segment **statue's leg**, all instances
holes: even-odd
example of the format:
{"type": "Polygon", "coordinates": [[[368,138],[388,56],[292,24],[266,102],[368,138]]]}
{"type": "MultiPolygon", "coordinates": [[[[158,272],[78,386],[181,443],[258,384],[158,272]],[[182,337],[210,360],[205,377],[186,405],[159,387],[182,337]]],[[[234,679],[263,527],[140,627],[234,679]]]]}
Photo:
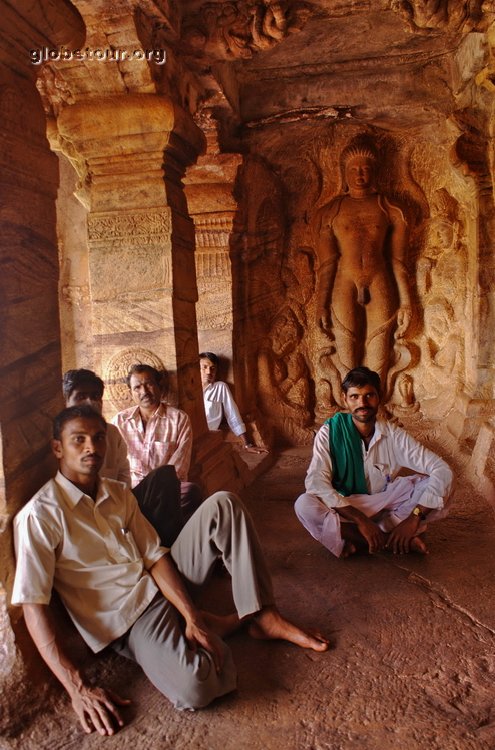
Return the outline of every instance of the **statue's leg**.
{"type": "Polygon", "coordinates": [[[370,299],[366,307],[367,329],[365,363],[371,369],[379,373],[383,386],[386,384],[386,379],[392,356],[392,334],[396,324],[397,302],[394,298],[393,287],[385,283],[385,279],[381,277],[376,277],[370,289],[370,299]]]}
{"type": "Polygon", "coordinates": [[[349,370],[361,364],[359,360],[357,336],[354,332],[339,320],[336,313],[332,307],[333,333],[334,333],[336,354],[334,360],[342,380],[349,370]]]}

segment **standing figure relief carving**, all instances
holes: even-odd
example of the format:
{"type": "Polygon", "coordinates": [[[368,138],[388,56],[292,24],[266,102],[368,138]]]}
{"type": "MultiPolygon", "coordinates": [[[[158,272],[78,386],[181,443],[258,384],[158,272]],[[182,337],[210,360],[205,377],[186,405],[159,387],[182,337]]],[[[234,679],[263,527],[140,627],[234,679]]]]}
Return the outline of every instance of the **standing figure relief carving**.
{"type": "Polygon", "coordinates": [[[379,373],[383,383],[387,381],[387,373],[399,356],[393,356],[393,338],[399,349],[411,322],[412,304],[406,261],[408,240],[408,226],[402,210],[376,188],[378,155],[372,143],[358,136],[342,151],[341,159],[345,180],[345,191],[318,210],[317,220],[317,240],[316,247],[319,264],[317,295],[317,319],[319,327],[332,344],[329,350],[332,362],[342,379],[349,369],[364,364],[379,373]]]}
{"type": "Polygon", "coordinates": [[[306,441],[309,434],[308,427],[311,422],[311,401],[309,368],[301,349],[301,343],[303,335],[303,328],[292,308],[285,305],[274,317],[268,334],[261,346],[258,356],[258,392],[262,411],[269,418],[281,421],[284,433],[294,439],[306,441]]]}

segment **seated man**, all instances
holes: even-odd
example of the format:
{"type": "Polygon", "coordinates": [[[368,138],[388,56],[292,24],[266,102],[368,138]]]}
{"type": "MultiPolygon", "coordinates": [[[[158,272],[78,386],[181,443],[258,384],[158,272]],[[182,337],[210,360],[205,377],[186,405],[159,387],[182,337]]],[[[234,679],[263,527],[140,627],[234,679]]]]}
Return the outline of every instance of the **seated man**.
{"type": "Polygon", "coordinates": [[[349,371],[342,384],[342,399],[350,413],[337,413],[323,425],[316,436],[311,461],[305,482],[306,492],[297,499],[295,509],[299,519],[312,536],[338,557],[345,557],[361,548],[367,548],[370,554],[387,548],[396,553],[420,552],[427,553],[426,545],[420,536],[426,529],[428,523],[447,515],[446,505],[451,495],[453,478],[450,468],[442,459],[419,443],[402,429],[385,420],[376,417],[380,400],[380,377],[364,366],[349,371]],[[408,476],[397,476],[403,467],[418,473],[408,476]]]}
{"type": "Polygon", "coordinates": [[[162,386],[160,373],[152,366],[145,364],[133,364],[127,376],[127,382],[132,398],[136,405],[120,412],[112,419],[112,423],[117,426],[127,445],[133,488],[152,471],[163,465],[174,466],[180,482],[181,510],[186,521],[199,506],[202,500],[200,488],[187,480],[191,459],[193,437],[190,419],[186,413],[162,402],[162,386]]]}
{"type": "MultiPolygon", "coordinates": [[[[159,534],[162,544],[169,546],[174,542],[184,524],[180,501],[180,485],[173,466],[163,466],[149,473],[132,490],[138,502],[141,511],[159,534]]],[[[67,371],[63,377],[63,391],[66,407],[86,404],[102,415],[104,383],[93,371],[81,368],[67,371]]],[[[127,445],[116,426],[109,424],[107,426],[105,459],[100,471],[100,477],[117,480],[125,483],[127,487],[131,488],[131,476],[129,462],[127,456],[127,445]]]]}
{"type": "Polygon", "coordinates": [[[14,529],[17,563],[12,602],[22,605],[26,623],[39,652],[70,695],[74,709],[85,731],[109,735],[124,723],[118,707],[130,702],[90,683],[68,654],[48,605],[55,588],[86,643],[97,653],[109,644],[119,653],[137,662],[154,685],[179,708],[200,708],[235,688],[236,675],[230,651],[220,637],[235,628],[248,616],[253,637],[271,639],[281,638],[316,651],[325,651],[329,645],[324,637],[311,635],[283,618],[275,606],[270,578],[250,517],[236,496],[221,491],[208,499],[185,526],[171,550],[161,547],[157,534],[139,511],[135,498],[122,483],[99,478],[98,472],[104,462],[107,426],[102,416],[86,405],[66,409],[55,418],[52,447],[60,468],[55,478],[47,482],[15,517],[14,529]],[[233,598],[238,613],[224,617],[202,614],[188,595],[186,583],[203,584],[216,560],[221,558],[232,577],[233,598]]]}
{"type": "Polygon", "coordinates": [[[218,430],[224,415],[230,428],[235,436],[242,438],[244,448],[250,452],[258,453],[267,452],[265,448],[259,448],[248,439],[245,425],[227,384],[216,380],[219,360],[213,352],[203,352],[199,354],[200,362],[200,369],[205,412],[209,430],[218,430]]]}

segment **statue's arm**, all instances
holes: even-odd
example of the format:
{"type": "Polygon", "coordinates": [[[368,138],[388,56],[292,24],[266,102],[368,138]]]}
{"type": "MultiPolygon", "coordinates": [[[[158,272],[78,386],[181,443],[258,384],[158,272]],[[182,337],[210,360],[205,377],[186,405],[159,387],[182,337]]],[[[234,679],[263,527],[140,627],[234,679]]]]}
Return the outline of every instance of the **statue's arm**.
{"type": "Polygon", "coordinates": [[[336,200],[321,209],[317,218],[317,231],[316,252],[319,262],[317,294],[317,321],[321,330],[326,333],[330,333],[332,328],[331,313],[331,301],[339,257],[339,247],[333,231],[332,223],[340,207],[340,200],[336,200]]]}
{"type": "Polygon", "coordinates": [[[392,226],[391,235],[391,263],[399,294],[399,308],[397,316],[397,326],[396,337],[402,337],[408,329],[412,316],[412,305],[409,278],[406,265],[408,240],[408,226],[402,211],[399,207],[388,203],[388,210],[392,226]]]}

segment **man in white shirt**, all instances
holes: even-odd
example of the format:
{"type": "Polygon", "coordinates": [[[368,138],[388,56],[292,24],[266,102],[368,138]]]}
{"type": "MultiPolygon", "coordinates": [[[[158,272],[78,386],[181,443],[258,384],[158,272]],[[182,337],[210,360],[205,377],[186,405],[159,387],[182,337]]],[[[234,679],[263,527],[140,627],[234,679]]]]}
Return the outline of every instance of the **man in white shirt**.
{"type": "MultiPolygon", "coordinates": [[[[173,466],[161,466],[143,477],[132,489],[142,512],[158,533],[163,544],[168,547],[174,542],[185,522],[180,503],[180,484],[173,466]]],[[[66,407],[88,405],[101,415],[103,406],[104,382],[93,371],[81,368],[69,370],[64,374],[62,384],[66,407]]],[[[100,477],[121,481],[131,489],[131,473],[127,453],[127,445],[118,428],[112,424],[107,424],[105,460],[100,471],[100,477]]]]}
{"type": "Polygon", "coordinates": [[[222,491],[210,497],[186,525],[170,550],[162,547],[155,531],[142,515],[132,494],[121,482],[99,478],[98,473],[104,461],[107,426],[103,418],[88,405],[63,410],[54,421],[52,449],[60,464],[57,476],[45,484],[14,518],[14,533],[17,561],[12,603],[22,605],[26,625],[43,659],[67,690],[84,731],[110,735],[125,723],[118,707],[130,702],[88,681],[83,672],[72,662],[48,605],[55,588],[83,639],[95,653],[109,645],[122,655],[137,662],[154,685],[178,708],[200,708],[235,688],[236,675],[230,651],[220,637],[237,628],[243,619],[249,618],[249,632],[256,638],[283,639],[316,651],[326,651],[329,642],[321,636],[309,634],[282,617],[275,605],[270,578],[251,519],[236,496],[222,491]],[[237,613],[223,617],[198,611],[185,584],[202,585],[219,558],[232,576],[232,592],[237,613]]]}
{"type": "Polygon", "coordinates": [[[342,384],[342,399],[349,413],[338,413],[321,427],[315,438],[312,458],[305,482],[306,492],[297,499],[295,509],[298,518],[312,536],[338,557],[345,557],[363,548],[372,553],[387,549],[395,553],[415,551],[426,554],[428,550],[421,536],[430,522],[445,516],[452,491],[453,477],[451,469],[442,459],[419,443],[405,431],[385,420],[377,418],[381,387],[379,375],[364,366],[349,371],[342,384]],[[400,469],[409,469],[416,473],[408,476],[399,476],[400,469]]]}
{"type": "Polygon", "coordinates": [[[118,413],[112,420],[126,442],[131,473],[132,486],[135,487],[152,471],[165,465],[174,467],[180,483],[180,503],[183,516],[186,521],[201,504],[202,496],[200,487],[187,479],[191,461],[193,438],[191,422],[188,415],[183,411],[162,402],[162,376],[153,366],[145,364],[137,363],[130,367],[127,377],[127,384],[135,405],[118,413]]]}
{"type": "Polygon", "coordinates": [[[219,361],[217,356],[211,352],[203,352],[199,354],[200,364],[200,369],[205,412],[209,430],[218,430],[224,417],[234,435],[241,438],[244,448],[249,452],[258,453],[267,452],[265,448],[259,448],[248,439],[245,425],[233,397],[227,384],[216,380],[219,361]]]}

